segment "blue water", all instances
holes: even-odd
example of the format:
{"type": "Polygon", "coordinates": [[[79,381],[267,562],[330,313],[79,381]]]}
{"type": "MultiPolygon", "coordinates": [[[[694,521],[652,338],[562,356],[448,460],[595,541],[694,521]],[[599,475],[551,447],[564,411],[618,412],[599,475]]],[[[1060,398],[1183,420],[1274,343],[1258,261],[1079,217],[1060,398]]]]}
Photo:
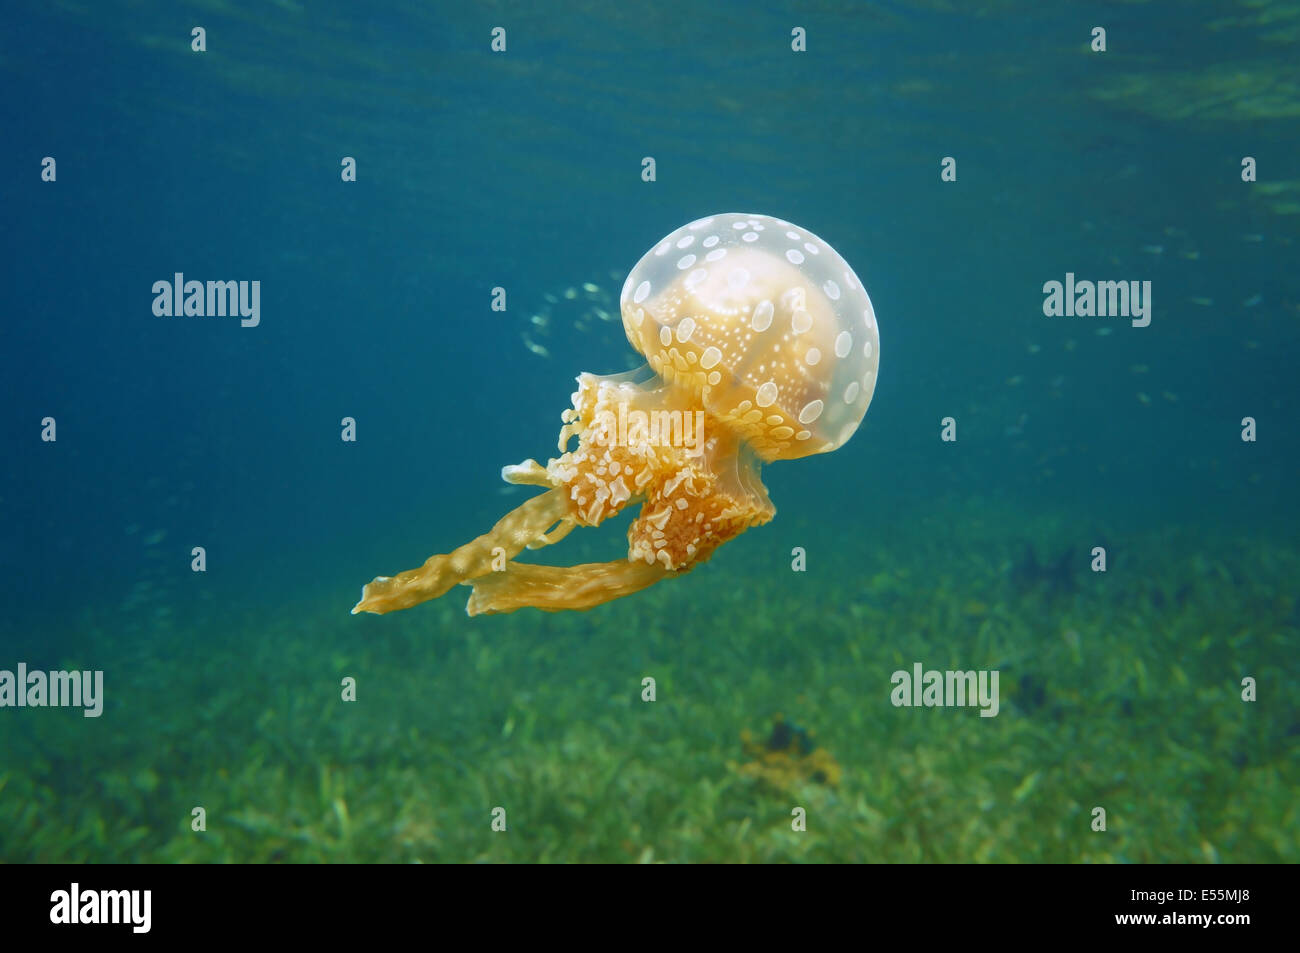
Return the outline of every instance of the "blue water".
{"type": "MultiPolygon", "coordinates": [[[[1300,335],[1298,82],[1286,39],[1251,13],[1212,29],[1223,4],[836,4],[470,5],[283,2],[265,5],[13,3],[0,52],[0,199],[6,229],[0,413],[0,662],[54,663],[67,651],[104,670],[143,643],[192,658],[225,622],[301,603],[342,620],[369,578],[413,566],[478,534],[523,497],[501,493],[500,466],[550,454],[577,373],[624,371],[632,354],[617,324],[552,322],[541,358],[522,342],[544,299],[590,279],[617,296],[624,274],[666,233],[709,212],[760,211],[813,229],[849,261],[870,290],[881,332],[880,380],[863,429],[837,453],[765,469],[778,520],[727,546],[722,568],[787,562],[793,527],[827,527],[855,559],[822,550],[840,588],[890,569],[885,556],[864,568],[856,548],[888,520],[935,519],[980,508],[1044,519],[1085,551],[1098,524],[1141,532],[1221,532],[1294,550],[1298,537],[1295,361],[1300,335]],[[1146,329],[1112,318],[1044,317],[1042,285],[1069,272],[1086,279],[1151,280],[1155,313],[1146,329]],[[151,286],[178,271],[190,278],[261,281],[261,324],[244,329],[236,318],[155,317],[151,286]],[[1108,28],[1106,53],[1087,50],[1092,25],[1108,28]],[[1258,159],[1259,183],[1240,181],[1244,155],[1258,159]],[[492,27],[507,28],[507,52],[490,52],[492,27]],[[792,27],[806,27],[808,52],[790,51],[792,27]],[[206,548],[207,573],[189,571],[193,546],[206,548]],[[940,181],[942,157],[957,158],[957,182],[940,181]],[[357,182],[340,181],[342,157],[356,157],[357,182]],[[956,418],[958,442],[940,441],[941,419],[956,418]],[[207,52],[190,51],[193,26],[206,27],[207,52]],[[40,180],[44,156],[57,160],[57,182],[40,180]],[[506,313],[489,308],[496,286],[508,290],[506,313]],[[340,440],[342,418],[355,418],[358,440],[340,440]],[[57,421],[57,442],[40,440],[44,417],[57,421]],[[1246,416],[1257,419],[1258,441],[1239,437],[1246,416]],[[641,180],[644,156],[656,159],[656,181],[641,180]],[[86,650],[89,618],[102,633],[86,650]]],[[[577,544],[614,558],[623,529],[577,544]]],[[[354,637],[382,645],[384,625],[361,618],[354,637]]]]}

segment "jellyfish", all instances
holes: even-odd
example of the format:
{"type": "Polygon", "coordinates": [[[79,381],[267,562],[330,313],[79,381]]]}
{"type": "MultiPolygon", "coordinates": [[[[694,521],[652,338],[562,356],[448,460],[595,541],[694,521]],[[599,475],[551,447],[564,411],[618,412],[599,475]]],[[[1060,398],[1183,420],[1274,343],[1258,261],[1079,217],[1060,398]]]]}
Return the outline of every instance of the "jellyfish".
{"type": "Polygon", "coordinates": [[[647,362],[640,370],[606,376],[582,372],[559,434],[558,455],[543,465],[532,459],[502,469],[504,481],[545,488],[500,519],[487,533],[416,568],[370,581],[352,612],[388,613],[439,597],[459,583],[471,586],[467,614],[508,613],[527,606],[549,611],[588,609],[685,573],[710,558],[721,544],[772,519],[776,512],[760,476],[761,464],[830,452],[844,445],[859,427],[874,393],[879,359],[878,331],[872,303],[856,273],[830,245],[804,228],[764,215],[729,213],[702,218],[672,232],[647,252],[628,275],[619,299],[627,339],[647,362]],[[515,561],[522,552],[555,544],[577,527],[596,527],[628,506],[641,507],[629,529],[627,559],[560,567],[515,561]]]}

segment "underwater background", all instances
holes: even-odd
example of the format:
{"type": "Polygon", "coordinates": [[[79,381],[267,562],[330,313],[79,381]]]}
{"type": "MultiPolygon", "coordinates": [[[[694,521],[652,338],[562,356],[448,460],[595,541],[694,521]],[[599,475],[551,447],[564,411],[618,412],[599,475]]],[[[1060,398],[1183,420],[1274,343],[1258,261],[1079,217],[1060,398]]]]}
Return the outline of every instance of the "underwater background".
{"type": "MultiPolygon", "coordinates": [[[[10,2],[0,40],[4,319],[0,329],[0,668],[103,670],[104,710],[0,707],[0,861],[602,861],[1251,862],[1300,860],[1300,508],[1296,503],[1300,200],[1300,2],[716,4],[10,2]],[[614,373],[640,364],[617,319],[622,280],[645,251],[686,221],[729,210],[776,215],[816,232],[845,257],[870,290],[881,332],[880,380],[862,429],[837,452],[763,468],[778,514],[687,575],[588,612],[466,617],[463,591],[389,616],[348,615],[363,584],[469,541],[533,491],[502,484],[501,466],[550,456],[578,372],[614,373]],[[1001,710],[893,707],[891,673],[925,668],[1000,671],[1001,710]],[[1043,315],[1044,282],[1079,279],[1152,281],[1152,321],[1043,315]],[[259,279],[260,321],[154,315],[153,282],[259,279]],[[340,181],[342,157],[356,158],[357,181],[340,181]],[[1257,159],[1258,182],[1242,181],[1242,157],[1257,159]],[[1106,572],[1091,572],[1093,546],[1106,547],[1106,572]]],[[[627,519],[568,537],[545,561],[573,564],[625,554],[627,519]]]]}

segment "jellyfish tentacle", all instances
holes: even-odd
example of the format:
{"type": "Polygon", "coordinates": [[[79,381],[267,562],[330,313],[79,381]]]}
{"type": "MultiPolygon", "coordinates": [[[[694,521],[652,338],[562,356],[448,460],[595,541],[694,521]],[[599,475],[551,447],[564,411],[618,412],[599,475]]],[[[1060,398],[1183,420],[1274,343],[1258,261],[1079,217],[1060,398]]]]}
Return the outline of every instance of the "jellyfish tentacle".
{"type": "Polygon", "coordinates": [[[527,606],[547,611],[585,610],[646,588],[665,578],[683,574],[666,570],[662,565],[628,560],[617,560],[603,563],[592,563],[565,567],[509,562],[505,571],[482,576],[466,583],[474,588],[466,607],[467,615],[508,613],[527,606]]]}
{"type": "Polygon", "coordinates": [[[556,488],[527,500],[498,521],[490,531],[449,553],[431,556],[421,567],[405,571],[393,577],[378,577],[363,588],[362,596],[351,613],[368,612],[380,614],[410,607],[442,595],[455,585],[493,572],[493,562],[498,556],[497,549],[503,550],[507,560],[517,555],[559,521],[571,519],[569,499],[563,489],[556,488]]]}

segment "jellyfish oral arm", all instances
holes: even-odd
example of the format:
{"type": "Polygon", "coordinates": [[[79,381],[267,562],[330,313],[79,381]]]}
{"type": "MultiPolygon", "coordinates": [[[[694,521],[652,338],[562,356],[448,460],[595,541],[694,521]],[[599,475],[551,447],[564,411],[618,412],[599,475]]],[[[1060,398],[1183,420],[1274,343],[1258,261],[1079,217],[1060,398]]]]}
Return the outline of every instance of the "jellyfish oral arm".
{"type": "Polygon", "coordinates": [[[473,590],[466,610],[470,616],[511,612],[524,607],[534,607],[545,611],[584,610],[644,589],[673,574],[658,564],[619,560],[565,567],[510,563],[505,571],[477,578],[471,583],[473,590]]]}
{"type": "Polygon", "coordinates": [[[509,560],[546,535],[549,529],[569,516],[569,502],[561,489],[552,489],[525,502],[498,521],[490,531],[449,553],[431,556],[421,567],[402,572],[392,577],[378,577],[363,588],[361,599],[352,610],[352,614],[367,612],[379,614],[409,608],[442,595],[456,585],[492,573],[503,560],[509,560]]]}
{"type": "Polygon", "coordinates": [[[561,432],[561,448],[576,437],[579,445],[544,466],[531,459],[502,469],[503,480],[547,489],[510,512],[487,533],[447,554],[433,556],[421,567],[370,582],[352,611],[380,614],[410,607],[442,595],[459,583],[474,587],[466,609],[470,615],[510,612],[527,606],[546,610],[587,609],[644,589],[665,578],[680,575],[709,558],[718,546],[752,526],[768,521],[775,512],[758,477],[758,461],[732,436],[705,420],[710,437],[681,446],[656,444],[652,431],[641,432],[636,440],[612,440],[608,421],[615,401],[631,401],[640,409],[655,409],[673,401],[674,393],[656,376],[631,386],[625,375],[583,375],[561,432]],[[642,505],[628,532],[628,559],[561,568],[513,561],[524,549],[538,549],[557,543],[577,526],[597,526],[629,505],[642,505]]]}

